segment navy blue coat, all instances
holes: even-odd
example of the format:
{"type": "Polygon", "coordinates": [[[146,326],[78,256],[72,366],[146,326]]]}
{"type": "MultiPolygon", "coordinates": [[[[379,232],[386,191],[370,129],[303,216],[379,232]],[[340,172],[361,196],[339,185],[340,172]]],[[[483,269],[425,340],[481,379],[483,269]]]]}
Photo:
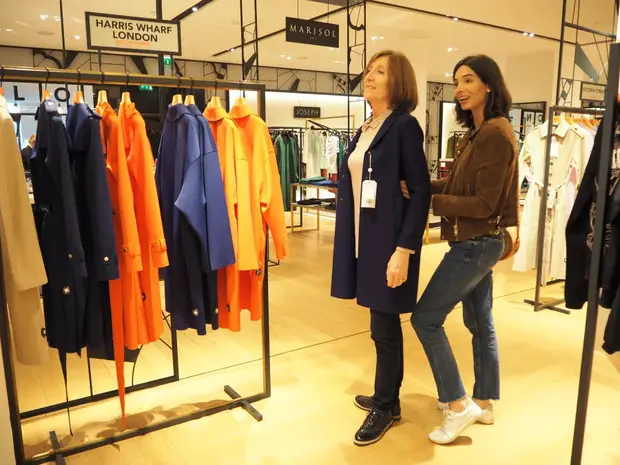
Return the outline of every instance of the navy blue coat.
{"type": "Polygon", "coordinates": [[[88,288],[86,306],[86,340],[88,348],[101,348],[112,340],[112,330],[109,281],[119,278],[116,236],[113,217],[114,213],[111,201],[104,150],[102,146],[100,129],[101,117],[85,104],[69,105],[66,124],[68,133],[71,140],[70,154],[76,179],[77,206],[82,240],[88,273],[88,288]]]}
{"type": "MultiPolygon", "coordinates": [[[[413,311],[417,300],[419,270],[422,244],[430,206],[430,178],[425,157],[423,132],[417,120],[403,109],[398,106],[384,122],[369,148],[372,155],[372,177],[377,183],[376,207],[372,209],[361,208],[359,230],[359,259],[355,256],[354,202],[348,160],[361,134],[361,128],[356,134],[342,163],[338,185],[338,194],[331,291],[333,297],[344,299],[356,299],[359,305],[373,310],[391,314],[407,313],[413,311]],[[388,263],[397,246],[415,250],[415,254],[411,255],[407,281],[395,289],[387,287],[386,271],[388,263]],[[404,199],[400,187],[400,180],[406,180],[411,196],[410,200],[404,199]]],[[[363,173],[366,180],[369,158],[367,153],[364,160],[363,173]]]]}
{"type": "Polygon", "coordinates": [[[202,124],[202,120],[183,104],[169,107],[162,133],[156,170],[156,180],[170,265],[164,270],[166,305],[167,311],[173,314],[173,325],[176,330],[195,329],[200,336],[206,334],[206,325],[211,324],[213,328],[217,328],[217,269],[234,263],[235,258],[217,150],[208,124],[202,124]]]}

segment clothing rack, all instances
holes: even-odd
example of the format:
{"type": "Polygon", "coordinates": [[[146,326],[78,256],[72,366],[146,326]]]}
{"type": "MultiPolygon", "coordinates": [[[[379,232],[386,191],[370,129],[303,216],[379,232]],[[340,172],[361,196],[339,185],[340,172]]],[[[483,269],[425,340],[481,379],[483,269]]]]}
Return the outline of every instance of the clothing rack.
{"type": "Polygon", "coordinates": [[[340,129],[332,128],[321,123],[319,123],[313,120],[306,120],[306,129],[312,129],[312,126],[316,126],[320,129],[330,132],[330,133],[339,137],[350,138],[351,134],[348,129],[340,129]],[[309,128],[308,125],[308,124],[312,125],[309,128]]]}
{"type": "MultiPolygon", "coordinates": [[[[605,224],[605,214],[598,214],[595,218],[594,239],[589,274],[587,312],[583,346],[576,414],[571,457],[571,465],[582,465],[582,458],[592,373],[592,369],[599,307],[599,280],[601,259],[603,247],[603,235],[605,224]]],[[[598,173],[597,212],[606,212],[606,207],[608,187],[608,174],[612,160],[611,155],[614,145],[614,139],[616,123],[616,115],[615,108],[618,97],[618,83],[620,79],[620,43],[613,43],[610,48],[610,57],[606,90],[605,95],[605,118],[602,125],[599,129],[602,133],[602,142],[598,173]]]]}
{"type": "MultiPolygon", "coordinates": [[[[548,119],[545,155],[545,164],[543,190],[541,197],[537,237],[536,278],[535,296],[534,300],[524,298],[524,302],[533,306],[535,312],[547,309],[565,314],[570,314],[570,311],[558,306],[565,302],[564,298],[547,303],[541,302],[543,251],[543,244],[545,232],[545,227],[546,209],[549,184],[551,153],[553,122],[553,118],[556,113],[571,113],[591,115],[601,115],[601,109],[586,109],[575,107],[551,106],[548,111],[548,119]]],[[[545,284],[556,284],[564,280],[554,280],[545,284]]]]}
{"type": "MultiPolygon", "coordinates": [[[[241,407],[258,421],[262,421],[262,415],[253,407],[253,403],[271,397],[271,386],[268,266],[264,270],[263,293],[263,314],[261,323],[263,388],[261,392],[243,397],[227,384],[222,389],[232,399],[213,406],[203,407],[191,413],[170,418],[142,427],[123,431],[108,437],[101,437],[84,443],[63,448],[59,447],[55,430],[50,432],[51,449],[48,453],[31,458],[26,458],[20,419],[34,417],[75,406],[89,404],[117,396],[118,390],[93,395],[46,407],[28,412],[20,413],[11,344],[6,295],[2,276],[4,272],[2,257],[0,252],[0,339],[7,390],[10,420],[13,433],[13,448],[18,465],[32,465],[55,461],[60,464],[66,457],[113,444],[224,411],[241,407]]],[[[164,76],[64,69],[33,68],[0,66],[0,88],[4,80],[11,81],[68,84],[90,84],[111,86],[144,85],[182,89],[188,89],[190,93],[197,89],[248,90],[257,91],[259,116],[265,120],[265,86],[261,84],[240,82],[214,81],[201,78],[164,76]]],[[[179,353],[176,331],[171,328],[173,376],[126,388],[127,393],[181,381],[179,370],[179,353]]],[[[265,255],[269,257],[269,232],[267,231],[265,255]]]]}

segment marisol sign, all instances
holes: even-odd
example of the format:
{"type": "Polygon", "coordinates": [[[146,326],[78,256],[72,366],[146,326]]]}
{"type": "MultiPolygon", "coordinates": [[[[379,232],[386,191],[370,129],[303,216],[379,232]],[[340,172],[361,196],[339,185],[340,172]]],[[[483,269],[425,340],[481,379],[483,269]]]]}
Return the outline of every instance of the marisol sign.
{"type": "Polygon", "coordinates": [[[287,17],[286,20],[286,41],[311,45],[315,45],[338,48],[339,46],[339,25],[309,20],[287,17]]]}
{"type": "Polygon", "coordinates": [[[142,18],[86,12],[87,45],[89,49],[108,50],[139,51],[145,53],[166,53],[172,55],[181,54],[181,36],[179,23],[142,18]]]}

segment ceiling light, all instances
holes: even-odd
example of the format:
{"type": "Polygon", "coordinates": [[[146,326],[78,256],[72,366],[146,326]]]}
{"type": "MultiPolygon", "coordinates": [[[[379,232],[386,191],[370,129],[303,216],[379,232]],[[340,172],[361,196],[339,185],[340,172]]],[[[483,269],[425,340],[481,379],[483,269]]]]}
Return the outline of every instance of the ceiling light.
{"type": "Polygon", "coordinates": [[[235,48],[231,48],[230,51],[231,52],[235,52],[235,48]]]}
{"type": "Polygon", "coordinates": [[[380,35],[379,40],[383,40],[384,38],[385,37],[381,36],[380,35]]]}
{"type": "Polygon", "coordinates": [[[198,10],[198,7],[194,6],[193,8],[192,6],[192,11],[195,12],[199,11],[198,10]]]}
{"type": "Polygon", "coordinates": [[[284,55],[280,55],[281,58],[285,58],[287,56],[284,55]]]}
{"type": "Polygon", "coordinates": [[[6,28],[6,32],[13,32],[13,29],[8,28],[7,30],[6,28]]]}
{"type": "Polygon", "coordinates": [[[40,16],[41,21],[42,20],[46,20],[50,17],[48,15],[42,14],[40,16]]]}
{"type": "Polygon", "coordinates": [[[287,56],[286,58],[287,60],[291,60],[293,58],[291,56],[287,56]]]}
{"type": "Polygon", "coordinates": [[[74,39],[76,40],[80,40],[81,36],[80,38],[80,35],[74,35],[74,39]]]}
{"type": "Polygon", "coordinates": [[[371,40],[377,40],[378,36],[371,36],[371,40]]]}
{"type": "Polygon", "coordinates": [[[458,21],[460,19],[457,17],[453,17],[454,22],[455,21],[458,21]]]}
{"type": "Polygon", "coordinates": [[[453,73],[447,72],[445,73],[446,77],[449,77],[453,75],[453,73]]]}
{"type": "Polygon", "coordinates": [[[528,33],[526,32],[523,33],[524,36],[528,36],[528,33]]]}
{"type": "Polygon", "coordinates": [[[530,33],[529,36],[529,37],[533,37],[536,35],[534,33],[530,33]]]}
{"type": "Polygon", "coordinates": [[[454,49],[455,48],[449,47],[447,50],[448,52],[452,52],[454,49]]]}
{"type": "Polygon", "coordinates": [[[54,16],[54,19],[56,22],[60,22],[61,21],[61,17],[59,16],[54,16]]]}

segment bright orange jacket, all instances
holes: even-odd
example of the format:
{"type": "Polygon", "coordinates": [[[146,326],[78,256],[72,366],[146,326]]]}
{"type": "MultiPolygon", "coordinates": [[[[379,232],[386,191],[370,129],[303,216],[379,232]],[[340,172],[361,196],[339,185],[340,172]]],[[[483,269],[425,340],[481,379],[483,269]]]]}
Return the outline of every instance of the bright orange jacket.
{"type": "Polygon", "coordinates": [[[143,302],[145,331],[141,333],[137,343],[142,344],[157,341],[163,333],[163,320],[159,279],[159,268],[167,267],[169,263],[164,235],[159,202],[155,184],[154,169],[155,164],[150,143],[147,137],[145,121],[133,103],[121,103],[119,110],[119,116],[123,131],[125,148],[133,192],[136,217],[138,221],[138,228],[139,240],[142,251],[143,270],[139,274],[143,302]]]}
{"type": "MultiPolygon", "coordinates": [[[[243,99],[239,99],[228,114],[239,127],[250,166],[250,188],[252,223],[254,234],[255,251],[259,267],[258,271],[240,271],[239,289],[241,308],[249,309],[251,320],[256,321],[262,317],[263,310],[262,295],[263,277],[267,259],[265,255],[266,235],[266,227],[269,227],[274,242],[277,259],[284,259],[288,254],[288,241],[280,179],[275,152],[268,128],[265,122],[253,112],[243,99]]],[[[220,327],[225,327],[222,323],[222,312],[220,312],[220,327]]]]}
{"type": "Polygon", "coordinates": [[[220,328],[224,327],[234,331],[240,331],[239,278],[239,271],[257,270],[258,266],[252,222],[249,165],[239,129],[235,123],[221,106],[210,106],[205,109],[204,116],[208,120],[217,146],[225,193],[236,259],[236,263],[218,271],[218,310],[220,328]]]}
{"type": "Polygon", "coordinates": [[[123,422],[125,421],[125,408],[124,353],[125,347],[136,348],[142,326],[143,309],[138,274],[142,269],[141,251],[134,206],[134,199],[125,152],[120,121],[108,102],[97,105],[96,112],[103,118],[100,127],[103,147],[106,155],[107,174],[112,206],[114,210],[114,222],[119,260],[119,279],[109,282],[114,353],[123,422]]]}

